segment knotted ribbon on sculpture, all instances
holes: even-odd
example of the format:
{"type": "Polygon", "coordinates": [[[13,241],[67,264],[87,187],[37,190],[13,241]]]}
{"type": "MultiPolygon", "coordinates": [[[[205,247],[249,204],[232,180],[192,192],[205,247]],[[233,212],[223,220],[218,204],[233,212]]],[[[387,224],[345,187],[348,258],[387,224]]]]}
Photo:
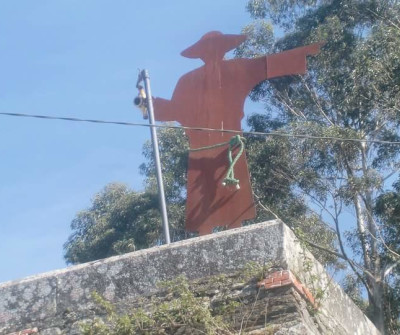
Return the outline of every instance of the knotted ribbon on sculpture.
{"type": "MultiPolygon", "coordinates": [[[[234,130],[241,131],[241,121],[244,115],[243,110],[245,100],[251,90],[259,83],[268,79],[290,75],[301,75],[306,73],[306,56],[318,54],[322,43],[317,43],[285,51],[275,54],[249,59],[243,58],[224,60],[225,53],[237,47],[247,39],[245,35],[224,34],[214,31],[206,34],[196,43],[182,52],[182,56],[190,58],[199,58],[204,61],[204,65],[182,76],[178,81],[171,100],[160,98],[153,98],[155,119],[159,121],[176,121],[184,126],[234,130]]],[[[228,167],[227,162],[228,146],[217,146],[211,150],[193,150],[189,152],[187,184],[186,227],[187,231],[197,231],[201,235],[211,233],[214,227],[223,226],[230,228],[240,227],[243,220],[254,219],[256,213],[245,154],[241,155],[235,167],[236,178],[240,180],[240,188],[222,186],[228,167]]],[[[187,129],[186,133],[191,148],[198,148],[212,146],[222,142],[228,142],[233,135],[225,132],[199,131],[187,129]]]]}

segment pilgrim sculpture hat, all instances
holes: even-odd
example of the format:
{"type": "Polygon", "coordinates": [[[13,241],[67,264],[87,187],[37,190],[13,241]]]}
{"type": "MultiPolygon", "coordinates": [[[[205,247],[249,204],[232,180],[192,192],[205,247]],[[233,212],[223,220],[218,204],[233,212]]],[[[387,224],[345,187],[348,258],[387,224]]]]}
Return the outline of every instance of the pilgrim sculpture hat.
{"type": "Polygon", "coordinates": [[[201,58],[210,52],[210,47],[223,55],[227,52],[235,48],[245,41],[248,36],[244,35],[224,34],[218,31],[211,31],[202,36],[200,40],[180,53],[181,55],[188,58],[201,58]]]}

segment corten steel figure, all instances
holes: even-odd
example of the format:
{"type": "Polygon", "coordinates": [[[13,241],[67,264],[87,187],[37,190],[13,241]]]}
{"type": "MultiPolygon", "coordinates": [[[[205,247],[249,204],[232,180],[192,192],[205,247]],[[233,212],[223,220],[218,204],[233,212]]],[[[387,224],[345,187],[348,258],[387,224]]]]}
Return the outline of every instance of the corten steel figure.
{"type": "MultiPolygon", "coordinates": [[[[306,74],[306,56],[318,54],[321,44],[314,44],[274,54],[251,59],[241,59],[223,60],[225,53],[240,45],[247,37],[243,35],[228,35],[217,32],[208,32],[196,43],[181,53],[183,57],[203,59],[205,65],[182,76],[177,84],[171,100],[154,97],[154,107],[155,119],[159,121],[178,121],[182,126],[237,130],[241,131],[241,120],[244,116],[243,109],[245,100],[252,88],[264,80],[289,75],[306,74]]],[[[211,233],[214,227],[223,226],[230,228],[240,227],[243,220],[255,218],[255,209],[245,155],[241,156],[235,167],[235,177],[240,180],[240,189],[230,186],[223,186],[222,183],[228,170],[227,145],[226,146],[189,152],[187,187],[186,226],[187,231],[198,231],[200,235],[211,233]]],[[[221,132],[186,130],[191,149],[215,145],[230,140],[234,134],[221,132]]]]}

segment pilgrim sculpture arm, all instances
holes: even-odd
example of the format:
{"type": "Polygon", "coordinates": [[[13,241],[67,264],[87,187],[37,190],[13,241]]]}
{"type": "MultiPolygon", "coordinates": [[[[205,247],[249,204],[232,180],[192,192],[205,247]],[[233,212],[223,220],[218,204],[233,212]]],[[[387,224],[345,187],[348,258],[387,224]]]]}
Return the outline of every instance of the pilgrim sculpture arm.
{"type": "Polygon", "coordinates": [[[245,58],[234,60],[238,65],[236,69],[238,77],[241,79],[240,84],[242,91],[245,96],[259,83],[265,80],[291,75],[302,75],[306,73],[307,67],[307,61],[306,57],[318,54],[323,43],[315,43],[310,45],[289,50],[278,53],[250,59],[245,58]]]}
{"type": "Polygon", "coordinates": [[[176,121],[180,123],[184,122],[184,114],[192,103],[192,96],[196,90],[191,90],[192,87],[190,85],[192,81],[190,75],[183,75],[178,81],[173,93],[171,100],[166,99],[162,98],[153,98],[153,103],[155,119],[158,121],[176,121]]]}
{"type": "Polygon", "coordinates": [[[173,102],[170,100],[165,99],[161,98],[153,98],[154,116],[157,121],[177,121],[176,109],[173,102]]]}
{"type": "Polygon", "coordinates": [[[306,56],[310,56],[318,54],[320,52],[320,48],[324,45],[323,41],[322,43],[316,43],[301,47],[296,48],[278,53],[266,56],[267,70],[267,79],[270,79],[283,76],[290,75],[304,75],[307,70],[307,65],[306,56]]]}

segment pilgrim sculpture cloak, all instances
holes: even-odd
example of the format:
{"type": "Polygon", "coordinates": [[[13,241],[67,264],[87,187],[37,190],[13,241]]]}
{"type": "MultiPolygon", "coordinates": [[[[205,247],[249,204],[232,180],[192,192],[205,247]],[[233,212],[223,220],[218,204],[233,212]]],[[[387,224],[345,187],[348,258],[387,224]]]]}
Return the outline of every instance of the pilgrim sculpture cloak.
{"type": "MultiPolygon", "coordinates": [[[[203,59],[205,65],[182,76],[178,81],[171,100],[157,98],[153,100],[155,119],[159,121],[176,121],[187,127],[199,127],[241,131],[241,121],[244,115],[243,110],[245,100],[251,90],[263,80],[284,76],[306,74],[306,56],[318,54],[321,44],[318,43],[270,55],[249,59],[240,59],[224,60],[225,53],[237,47],[246,39],[246,35],[229,35],[218,32],[208,32],[196,43],[181,53],[183,57],[203,59]]],[[[222,185],[228,169],[228,145],[202,150],[189,152],[187,183],[186,226],[187,231],[197,231],[201,235],[211,233],[214,227],[223,226],[230,228],[240,227],[243,220],[253,219],[256,215],[248,169],[245,154],[240,157],[235,167],[235,177],[240,180],[240,189],[222,185]]],[[[191,150],[228,142],[232,137],[233,133],[186,129],[191,150]]]]}

